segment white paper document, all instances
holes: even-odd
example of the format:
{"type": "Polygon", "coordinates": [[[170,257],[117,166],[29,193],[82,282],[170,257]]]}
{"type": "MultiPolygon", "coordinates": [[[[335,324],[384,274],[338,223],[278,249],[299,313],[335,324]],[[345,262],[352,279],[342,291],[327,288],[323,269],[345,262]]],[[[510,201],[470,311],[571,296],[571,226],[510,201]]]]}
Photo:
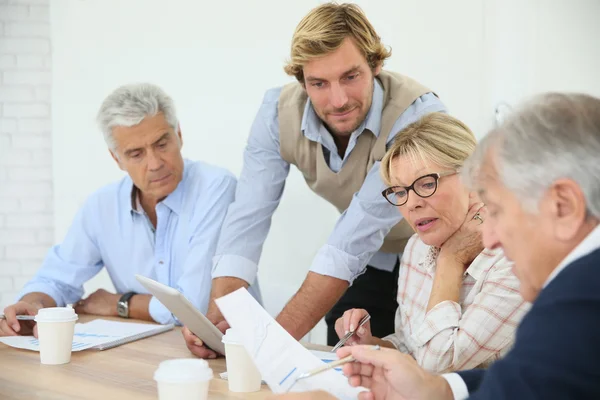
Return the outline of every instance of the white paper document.
{"type": "MultiPolygon", "coordinates": [[[[338,360],[339,358],[336,353],[332,352],[328,352],[316,350],[310,350],[311,353],[316,356],[325,363],[329,363],[338,360]]],[[[224,380],[228,380],[228,375],[227,371],[226,371],[219,374],[220,378],[224,380]]],[[[341,374],[342,368],[338,367],[333,370],[340,372],[341,374]]],[[[263,379],[262,384],[267,384],[263,379]]]]}
{"type": "MultiPolygon", "coordinates": [[[[165,325],[145,324],[113,321],[98,319],[87,323],[78,323],[75,325],[72,351],[80,351],[92,348],[102,350],[169,330],[173,328],[173,325],[165,325]]],[[[39,351],[39,341],[33,336],[11,336],[9,337],[0,337],[0,342],[15,348],[26,349],[26,350],[39,351]]]]}
{"type": "MultiPolygon", "coordinates": [[[[293,383],[298,375],[325,364],[320,358],[312,353],[297,341],[274,320],[246,290],[242,288],[215,301],[230,326],[240,332],[244,346],[250,355],[261,374],[263,379],[274,393],[282,393],[287,391],[293,383]]],[[[349,384],[347,378],[338,371],[330,370],[299,381],[292,388],[293,393],[314,390],[324,390],[341,399],[356,399],[358,395],[365,388],[352,388],[349,384]]]]}

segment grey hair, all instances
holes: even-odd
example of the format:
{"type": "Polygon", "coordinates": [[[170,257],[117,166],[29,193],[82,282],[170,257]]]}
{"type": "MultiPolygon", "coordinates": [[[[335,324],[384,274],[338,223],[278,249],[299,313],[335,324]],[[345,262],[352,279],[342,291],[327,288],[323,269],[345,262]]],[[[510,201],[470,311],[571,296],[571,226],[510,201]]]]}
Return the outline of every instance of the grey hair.
{"type": "Polygon", "coordinates": [[[178,128],[178,121],[173,100],[158,86],[148,83],[127,84],[114,90],[103,102],[97,115],[97,122],[104,136],[105,141],[110,150],[116,150],[116,144],[113,137],[113,128],[118,126],[129,127],[139,124],[142,120],[148,116],[153,116],[159,113],[163,113],[168,124],[177,132],[178,128]]]}
{"type": "Polygon", "coordinates": [[[575,181],[580,187],[585,197],[589,216],[600,218],[600,162],[598,158],[600,151],[600,99],[585,94],[547,93],[534,98],[507,118],[501,125],[494,129],[480,142],[472,156],[466,162],[462,174],[465,184],[472,187],[476,186],[475,182],[486,177],[477,177],[481,167],[493,156],[493,165],[502,184],[515,194],[524,207],[531,212],[538,212],[540,199],[551,185],[558,179],[565,178],[575,181]]]}

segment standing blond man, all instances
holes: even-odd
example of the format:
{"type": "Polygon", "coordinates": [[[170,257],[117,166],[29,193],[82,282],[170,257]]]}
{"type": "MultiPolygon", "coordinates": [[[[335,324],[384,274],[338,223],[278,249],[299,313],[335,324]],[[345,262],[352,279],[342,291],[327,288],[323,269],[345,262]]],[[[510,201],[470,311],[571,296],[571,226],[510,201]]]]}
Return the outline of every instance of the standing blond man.
{"type": "MultiPolygon", "coordinates": [[[[413,231],[379,194],[385,188],[379,174],[379,163],[396,133],[428,112],[445,111],[445,107],[431,91],[408,77],[382,70],[383,63],[391,55],[360,8],[353,4],[327,4],[314,8],[298,25],[292,40],[290,60],[284,70],[298,82],[267,91],[252,127],[244,157],[244,165],[236,192],[236,199],[229,208],[213,263],[213,284],[208,318],[224,329],[225,324],[212,300],[255,282],[262,247],[269,230],[272,215],[279,204],[290,165],[295,165],[303,174],[309,188],[337,208],[341,215],[328,241],[319,251],[303,284],[278,317],[278,322],[296,338],[301,338],[326,314],[329,344],[338,340],[333,324],[348,308],[365,308],[373,317],[373,332],[383,336],[393,332],[399,256],[413,231]]],[[[188,348],[199,357],[215,357],[214,353],[199,344],[198,339],[184,331],[188,348]]]]}

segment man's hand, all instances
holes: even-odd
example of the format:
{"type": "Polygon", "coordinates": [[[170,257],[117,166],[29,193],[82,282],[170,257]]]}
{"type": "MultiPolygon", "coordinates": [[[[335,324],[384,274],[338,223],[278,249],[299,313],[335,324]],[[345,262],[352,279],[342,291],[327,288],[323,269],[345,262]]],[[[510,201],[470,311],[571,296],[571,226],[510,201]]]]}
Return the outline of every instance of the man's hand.
{"type": "Polygon", "coordinates": [[[233,277],[220,277],[212,280],[212,284],[208,310],[206,316],[213,324],[217,325],[225,320],[215,302],[215,299],[217,299],[243,287],[248,288],[249,286],[247,282],[241,279],[233,277]]]}
{"type": "Polygon", "coordinates": [[[40,308],[42,308],[42,304],[34,304],[24,301],[20,301],[15,304],[9,306],[4,309],[4,314],[6,319],[0,320],[0,336],[6,336],[29,335],[33,334],[37,338],[37,326],[34,321],[20,321],[15,317],[18,315],[28,315],[35,316],[40,308]]]}
{"type": "MultiPolygon", "coordinates": [[[[209,306],[206,316],[223,334],[230,327],[222,315],[215,302],[216,299],[226,295],[242,287],[248,288],[248,283],[241,279],[233,277],[221,277],[213,279],[212,284],[209,306]]],[[[220,354],[206,347],[201,339],[192,333],[185,325],[181,331],[187,346],[191,353],[202,359],[212,359],[217,358],[220,354]]]]}
{"type": "Polygon", "coordinates": [[[443,377],[431,374],[422,369],[413,358],[396,350],[384,349],[375,350],[372,346],[352,346],[341,348],[336,354],[341,358],[351,355],[358,361],[344,365],[343,372],[349,379],[350,384],[354,387],[362,386],[371,390],[370,392],[362,392],[359,396],[359,400],[388,400],[453,399],[450,387],[443,377]]]}
{"type": "MultiPolygon", "coordinates": [[[[187,346],[191,353],[202,359],[214,359],[218,357],[219,353],[215,352],[204,345],[203,341],[194,334],[186,327],[184,326],[182,330],[182,334],[187,346]]],[[[224,320],[214,325],[223,333],[229,328],[229,324],[224,320]]]]}
{"type": "Polygon", "coordinates": [[[104,316],[118,316],[117,309],[117,304],[121,296],[120,294],[111,293],[103,289],[98,289],[98,290],[85,299],[81,300],[74,305],[77,314],[90,314],[104,316]]]}

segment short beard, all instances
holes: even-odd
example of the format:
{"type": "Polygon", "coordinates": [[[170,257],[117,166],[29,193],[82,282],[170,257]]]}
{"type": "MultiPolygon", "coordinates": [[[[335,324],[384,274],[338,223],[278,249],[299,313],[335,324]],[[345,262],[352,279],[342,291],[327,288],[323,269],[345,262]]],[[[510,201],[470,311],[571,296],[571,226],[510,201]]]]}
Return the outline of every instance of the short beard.
{"type": "MultiPolygon", "coordinates": [[[[369,112],[372,105],[372,99],[374,88],[374,83],[372,78],[369,90],[370,96],[368,106],[364,111],[364,114],[359,116],[356,123],[350,130],[346,131],[338,131],[333,127],[328,125],[324,119],[319,115],[319,117],[327,128],[329,132],[334,135],[341,136],[350,136],[354,131],[360,127],[360,126],[365,120],[369,112]]],[[[336,110],[333,112],[342,113],[349,110],[347,106],[336,110]]]]}

